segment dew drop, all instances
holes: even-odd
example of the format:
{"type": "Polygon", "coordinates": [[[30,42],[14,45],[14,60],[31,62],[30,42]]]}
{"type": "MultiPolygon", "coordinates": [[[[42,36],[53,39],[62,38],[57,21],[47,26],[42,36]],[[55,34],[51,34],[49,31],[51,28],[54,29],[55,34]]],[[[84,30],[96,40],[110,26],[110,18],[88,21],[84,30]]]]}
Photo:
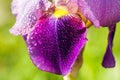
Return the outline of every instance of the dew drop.
{"type": "Polygon", "coordinates": [[[29,38],[32,40],[33,40],[33,37],[29,38]]]}
{"type": "Polygon", "coordinates": [[[37,46],[37,43],[34,43],[34,46],[37,46]]]}
{"type": "Polygon", "coordinates": [[[38,69],[40,66],[40,64],[37,64],[38,69]]]}
{"type": "Polygon", "coordinates": [[[37,35],[37,32],[35,30],[34,34],[37,35]]]}

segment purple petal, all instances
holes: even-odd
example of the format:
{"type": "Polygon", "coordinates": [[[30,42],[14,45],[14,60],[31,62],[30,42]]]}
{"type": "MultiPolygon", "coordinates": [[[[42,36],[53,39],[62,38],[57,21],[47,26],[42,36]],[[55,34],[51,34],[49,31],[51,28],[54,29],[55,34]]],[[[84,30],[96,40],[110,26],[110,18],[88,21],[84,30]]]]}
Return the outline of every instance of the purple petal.
{"type": "Polygon", "coordinates": [[[51,3],[47,0],[13,0],[12,5],[12,12],[16,17],[16,22],[14,26],[13,26],[11,30],[10,28],[10,32],[15,35],[24,35],[30,33],[34,28],[34,24],[35,26],[36,22],[41,16],[43,12],[44,11],[49,8],[51,3]]]}
{"type": "Polygon", "coordinates": [[[101,26],[109,26],[114,24],[119,21],[120,21],[120,0],[78,0],[79,8],[80,10],[83,14],[84,15],[93,22],[94,25],[98,27],[101,26]]]}
{"type": "Polygon", "coordinates": [[[24,9],[27,4],[28,3],[30,3],[28,2],[32,0],[12,0],[12,6],[11,4],[12,13],[16,16],[20,13],[24,11],[24,9]]]}
{"type": "Polygon", "coordinates": [[[28,48],[30,55],[31,58],[34,64],[41,70],[42,70],[58,74],[63,75],[67,74],[71,69],[79,53],[85,44],[87,40],[85,37],[86,35],[86,28],[85,28],[83,23],[82,23],[81,19],[78,18],[74,16],[67,16],[57,19],[52,17],[46,18],[45,17],[39,20],[36,25],[35,29],[27,36],[27,40],[26,40],[28,48]]]}
{"type": "Polygon", "coordinates": [[[69,12],[72,13],[76,13],[78,10],[77,0],[67,0],[66,4],[67,3],[66,7],[67,6],[69,12]]]}
{"type": "Polygon", "coordinates": [[[113,42],[115,31],[116,25],[112,26],[110,26],[109,29],[110,31],[108,37],[108,44],[105,55],[104,54],[104,58],[102,64],[105,68],[107,68],[114,67],[115,65],[115,61],[112,51],[113,42]]]}

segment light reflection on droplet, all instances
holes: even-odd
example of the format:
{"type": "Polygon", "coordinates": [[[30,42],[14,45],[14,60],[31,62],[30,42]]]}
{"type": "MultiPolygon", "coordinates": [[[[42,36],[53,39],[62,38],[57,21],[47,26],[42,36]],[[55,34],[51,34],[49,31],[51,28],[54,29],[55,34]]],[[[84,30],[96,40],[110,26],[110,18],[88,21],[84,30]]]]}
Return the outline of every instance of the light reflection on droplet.
{"type": "Polygon", "coordinates": [[[34,46],[37,46],[37,43],[34,43],[34,46]]]}

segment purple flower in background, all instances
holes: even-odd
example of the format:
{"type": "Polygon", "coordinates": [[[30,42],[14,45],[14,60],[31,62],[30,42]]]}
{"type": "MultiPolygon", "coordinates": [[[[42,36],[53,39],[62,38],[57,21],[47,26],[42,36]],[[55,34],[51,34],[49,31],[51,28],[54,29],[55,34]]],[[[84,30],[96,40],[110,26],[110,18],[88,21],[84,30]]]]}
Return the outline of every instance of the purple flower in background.
{"type": "Polygon", "coordinates": [[[73,4],[70,3],[72,2],[65,3],[67,2],[61,1],[51,3],[50,1],[46,0],[27,0],[21,1],[17,0],[13,0],[12,7],[13,14],[17,15],[16,16],[16,22],[14,26],[10,31],[12,33],[16,35],[22,35],[24,38],[26,42],[30,56],[34,64],[41,70],[42,70],[58,74],[62,75],[66,75],[69,71],[70,72],[73,65],[78,56],[85,44],[87,40],[86,37],[86,28],[84,23],[78,15],[74,13],[77,13],[77,9],[74,8],[74,11],[71,7],[77,3],[73,4]]]}
{"type": "Polygon", "coordinates": [[[115,60],[112,53],[112,48],[114,35],[116,26],[116,23],[120,21],[120,0],[78,0],[79,10],[80,8],[81,13],[85,16],[97,27],[104,26],[102,27],[107,26],[108,26],[109,30],[108,40],[108,44],[105,54],[102,65],[107,68],[108,67],[114,67],[115,65],[115,60]]]}
{"type": "Polygon", "coordinates": [[[120,0],[69,0],[50,0],[52,1],[46,0],[13,0],[12,5],[12,12],[16,17],[16,22],[14,26],[10,30],[11,33],[15,35],[22,35],[24,38],[26,42],[30,56],[34,64],[41,70],[42,70],[58,74],[65,75],[69,72],[70,72],[73,65],[78,56],[85,44],[87,40],[86,37],[86,21],[84,20],[83,19],[82,15],[92,22],[96,27],[104,26],[102,27],[108,26],[109,30],[108,40],[108,44],[102,65],[105,67],[114,67],[115,65],[115,61],[112,53],[112,49],[113,41],[116,25],[117,22],[120,21],[120,0]]]}

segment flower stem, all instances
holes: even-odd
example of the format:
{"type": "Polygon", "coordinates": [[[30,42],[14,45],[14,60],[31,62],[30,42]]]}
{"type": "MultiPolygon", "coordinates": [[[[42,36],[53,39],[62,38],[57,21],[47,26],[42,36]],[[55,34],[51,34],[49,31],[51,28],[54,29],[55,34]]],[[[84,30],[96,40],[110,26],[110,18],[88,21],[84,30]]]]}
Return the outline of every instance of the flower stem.
{"type": "Polygon", "coordinates": [[[65,77],[64,75],[64,80],[77,80],[77,79],[79,72],[80,67],[81,68],[83,61],[83,57],[82,57],[84,49],[84,47],[81,52],[78,56],[75,63],[74,64],[72,68],[71,72],[69,72],[65,77]]]}

